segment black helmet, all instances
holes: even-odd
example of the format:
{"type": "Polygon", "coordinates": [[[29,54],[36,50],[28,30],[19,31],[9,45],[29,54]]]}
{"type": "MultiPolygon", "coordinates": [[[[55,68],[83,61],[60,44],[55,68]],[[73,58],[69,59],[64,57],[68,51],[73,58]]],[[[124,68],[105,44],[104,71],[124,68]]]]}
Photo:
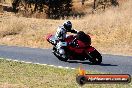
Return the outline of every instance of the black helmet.
{"type": "Polygon", "coordinates": [[[66,23],[65,21],[63,25],[64,27],[67,31],[70,31],[72,27],[72,23],[70,21],[66,21],[66,23]]]}

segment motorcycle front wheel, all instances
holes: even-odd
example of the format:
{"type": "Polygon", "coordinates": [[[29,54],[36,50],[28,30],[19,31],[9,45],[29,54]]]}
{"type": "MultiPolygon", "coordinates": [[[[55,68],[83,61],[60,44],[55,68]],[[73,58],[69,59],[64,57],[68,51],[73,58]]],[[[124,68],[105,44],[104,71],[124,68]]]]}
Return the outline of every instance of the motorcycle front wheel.
{"type": "Polygon", "coordinates": [[[89,60],[92,64],[98,65],[101,64],[102,60],[102,56],[101,55],[97,50],[95,50],[89,54],[91,56],[89,60]]]}

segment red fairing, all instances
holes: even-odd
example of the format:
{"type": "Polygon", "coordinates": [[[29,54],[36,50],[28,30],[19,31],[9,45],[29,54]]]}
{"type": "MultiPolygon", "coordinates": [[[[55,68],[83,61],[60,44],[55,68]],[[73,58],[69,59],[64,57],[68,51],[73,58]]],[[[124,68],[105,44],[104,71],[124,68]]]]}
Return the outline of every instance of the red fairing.
{"type": "MultiPolygon", "coordinates": [[[[83,54],[84,50],[85,48],[86,50],[87,45],[90,45],[88,44],[86,45],[85,43],[79,40],[77,40],[77,43],[79,47],[76,47],[68,46],[69,50],[73,51],[78,54],[83,54]]],[[[69,36],[66,40],[68,43],[72,41],[74,38],[74,36],[69,36]]]]}
{"type": "MultiPolygon", "coordinates": [[[[91,52],[95,50],[95,48],[91,46],[89,45],[91,44],[87,44],[79,40],[77,40],[78,47],[68,46],[67,47],[68,49],[78,54],[84,54],[84,51],[91,52]]],[[[74,38],[75,40],[75,36],[71,35],[69,36],[64,40],[68,43],[69,43],[73,41],[74,38]]],[[[49,38],[54,35],[49,34],[46,38],[46,39],[49,43],[49,38]]]]}
{"type": "Polygon", "coordinates": [[[81,54],[85,51],[83,50],[88,46],[86,44],[79,40],[77,40],[78,46],[80,46],[73,49],[74,51],[75,52],[81,54]]]}
{"type": "Polygon", "coordinates": [[[70,50],[73,51],[78,54],[83,54],[84,48],[79,48],[73,47],[69,47],[70,50]]]}
{"type": "Polygon", "coordinates": [[[90,44],[85,44],[85,43],[79,40],[77,40],[77,41],[79,48],[85,48],[90,44]]]}
{"type": "Polygon", "coordinates": [[[89,52],[92,52],[96,49],[94,47],[90,46],[87,48],[88,53],[89,52]]]}

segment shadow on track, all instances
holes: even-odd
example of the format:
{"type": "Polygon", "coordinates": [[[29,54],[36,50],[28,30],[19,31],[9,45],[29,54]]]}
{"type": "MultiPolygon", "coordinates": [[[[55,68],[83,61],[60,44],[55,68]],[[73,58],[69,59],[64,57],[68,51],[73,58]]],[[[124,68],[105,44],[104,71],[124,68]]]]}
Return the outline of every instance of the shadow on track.
{"type": "MultiPolygon", "coordinates": [[[[94,65],[89,62],[77,61],[66,61],[69,63],[79,63],[83,64],[94,65]]],[[[102,63],[98,66],[118,66],[118,65],[106,64],[102,63]]]]}

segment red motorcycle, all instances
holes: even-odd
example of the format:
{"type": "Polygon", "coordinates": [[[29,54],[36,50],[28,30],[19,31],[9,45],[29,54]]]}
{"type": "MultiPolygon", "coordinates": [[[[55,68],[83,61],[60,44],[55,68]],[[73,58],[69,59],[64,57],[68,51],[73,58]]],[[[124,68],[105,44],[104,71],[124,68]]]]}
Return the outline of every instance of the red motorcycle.
{"type": "MultiPolygon", "coordinates": [[[[65,52],[65,56],[66,56],[65,58],[60,54],[59,53],[56,46],[58,44],[55,42],[60,42],[56,40],[54,35],[48,35],[46,39],[47,39],[47,41],[53,45],[53,53],[58,59],[62,61],[73,60],[79,60],[81,61],[88,60],[93,64],[101,64],[102,60],[102,56],[101,55],[95,48],[91,46],[91,43],[87,44],[85,44],[81,41],[76,39],[76,36],[72,35],[68,36],[65,40],[65,42],[61,42],[61,48],[63,48],[65,52]],[[70,43],[72,42],[73,44],[70,43]]],[[[86,36],[89,36],[90,40],[91,40],[90,36],[88,35],[86,36]]]]}

